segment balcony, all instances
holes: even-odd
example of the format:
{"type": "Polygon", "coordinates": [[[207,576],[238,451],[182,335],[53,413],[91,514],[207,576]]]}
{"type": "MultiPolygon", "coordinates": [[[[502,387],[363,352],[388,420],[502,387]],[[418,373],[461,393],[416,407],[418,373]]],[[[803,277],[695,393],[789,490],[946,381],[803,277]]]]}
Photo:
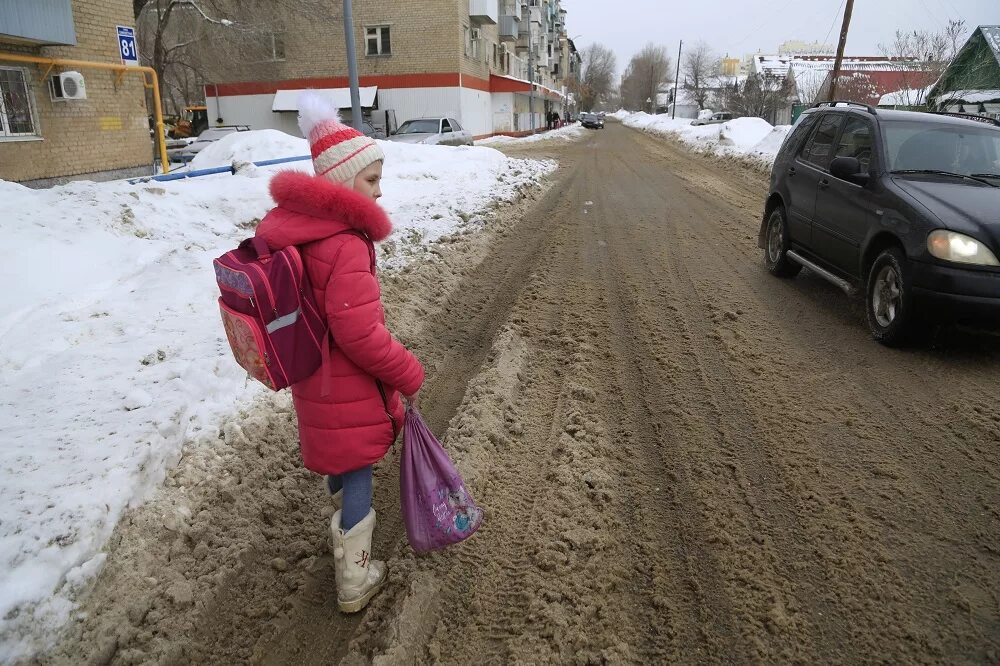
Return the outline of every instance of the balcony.
{"type": "Polygon", "coordinates": [[[471,22],[481,25],[485,24],[494,25],[498,23],[499,13],[499,0],[469,0],[469,14],[471,22]]]}
{"type": "MultiPolygon", "coordinates": [[[[72,8],[70,0],[4,0],[0,9],[0,35],[19,41],[38,44],[55,44],[76,45],[77,41],[75,31],[72,8]]],[[[113,36],[113,25],[111,35],[113,36]]]]}
{"type": "Polygon", "coordinates": [[[517,41],[519,37],[519,21],[518,17],[511,15],[501,15],[499,23],[499,38],[501,42],[506,42],[517,41]]]}

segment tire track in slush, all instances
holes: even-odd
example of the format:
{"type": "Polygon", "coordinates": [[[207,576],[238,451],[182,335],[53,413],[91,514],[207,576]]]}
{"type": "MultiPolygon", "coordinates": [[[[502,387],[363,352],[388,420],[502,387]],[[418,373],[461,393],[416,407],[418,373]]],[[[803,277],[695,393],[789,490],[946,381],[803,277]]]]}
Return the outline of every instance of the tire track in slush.
{"type": "MultiPolygon", "coordinates": [[[[990,609],[977,612],[977,622],[995,623],[999,608],[995,592],[979,589],[982,581],[991,580],[1000,543],[975,520],[953,520],[954,515],[978,515],[995,504],[987,498],[997,496],[997,449],[987,442],[1000,440],[1000,418],[987,405],[983,397],[995,391],[997,348],[986,343],[988,332],[947,331],[936,348],[891,352],[869,342],[860,318],[852,315],[845,324],[844,335],[857,342],[853,372],[857,380],[841,384],[835,392],[822,386],[827,405],[817,404],[817,414],[849,413],[840,425],[835,416],[816,437],[858,443],[861,461],[819,448],[818,464],[825,468],[849,466],[846,472],[860,477],[858,491],[849,496],[840,489],[828,489],[843,518],[860,528],[884,574],[894,579],[890,595],[935,627],[929,636],[910,642],[919,651],[941,651],[966,631],[981,637],[982,631],[957,615],[946,630],[931,612],[940,599],[952,599],[957,605],[990,609]],[[910,534],[905,542],[879,536],[898,532],[903,524],[910,534]],[[915,572],[928,584],[917,588],[906,582],[915,572]],[[936,574],[943,567],[954,575],[945,579],[936,574]],[[987,492],[966,493],[965,488],[989,488],[987,492]],[[942,530],[962,534],[942,537],[942,530]],[[941,419],[942,408],[949,416],[941,419]]],[[[740,255],[759,253],[751,241],[742,253],[734,252],[722,264],[734,277],[699,276],[700,285],[746,284],[752,287],[763,305],[772,305],[759,295],[786,285],[764,274],[758,262],[740,261],[740,255]]],[[[684,161],[686,189],[697,199],[693,216],[682,218],[685,232],[719,248],[732,246],[705,238],[712,227],[694,222],[711,214],[712,203],[697,183],[718,181],[703,162],[684,161]]],[[[796,340],[788,346],[795,351],[830,337],[814,317],[803,317],[789,330],[796,340]]],[[[754,229],[759,221],[730,201],[730,219],[744,219],[747,231],[754,229]]],[[[829,290],[799,279],[790,284],[800,294],[829,290]]],[[[911,637],[916,618],[907,618],[897,631],[911,637]]],[[[744,320],[763,339],[769,337],[769,330],[744,320]]],[[[818,311],[829,310],[829,302],[815,302],[818,311]]],[[[719,292],[701,289],[703,299],[719,292]]],[[[834,291],[835,303],[845,302],[841,294],[834,291]]],[[[658,150],[678,150],[659,142],[658,150]]],[[[844,340],[831,348],[835,352],[845,347],[844,340]]]]}
{"type": "MultiPolygon", "coordinates": [[[[809,555],[808,550],[811,545],[818,548],[818,552],[824,560],[829,577],[843,582],[838,586],[844,592],[837,597],[837,602],[827,604],[831,613],[824,614],[824,618],[832,617],[841,622],[841,628],[848,633],[854,633],[856,639],[847,647],[856,655],[884,649],[886,638],[891,635],[893,648],[912,658],[929,649],[932,653],[944,649],[941,643],[952,638],[948,636],[935,636],[929,643],[923,638],[916,639],[914,611],[926,612],[925,608],[934,603],[934,594],[917,599],[912,591],[913,586],[906,582],[907,575],[913,576],[912,564],[916,564],[915,570],[923,569],[922,578],[933,578],[933,571],[926,571],[926,563],[942,556],[931,547],[926,553],[920,553],[930,544],[922,543],[917,532],[906,543],[893,543],[880,536],[888,525],[892,530],[898,528],[898,524],[884,522],[880,525],[869,519],[870,508],[863,506],[865,497],[860,498],[861,504],[841,489],[828,492],[829,498],[813,497],[813,502],[820,500],[823,511],[831,517],[830,524],[839,535],[833,543],[816,530],[816,524],[812,522],[810,534],[816,539],[812,544],[802,544],[802,554],[809,555]],[[869,627],[857,631],[857,618],[870,612],[866,598],[877,598],[895,610],[887,614],[894,619],[874,635],[869,633],[869,627]],[[854,543],[856,550],[854,556],[845,557],[842,553],[845,543],[854,543]],[[851,588],[862,585],[865,595],[859,598],[851,594],[851,588]],[[904,568],[901,563],[891,564],[899,559],[901,554],[912,562],[904,568]],[[853,607],[851,612],[837,607],[842,604],[853,607]],[[892,551],[903,546],[902,553],[893,556],[892,551]],[[867,562],[872,558],[879,564],[872,568],[867,562]],[[845,570],[845,564],[854,567],[852,571],[845,570]],[[853,578],[855,582],[851,584],[845,582],[853,578]],[[853,529],[843,529],[853,524],[853,529]]],[[[685,249],[712,247],[730,247],[724,242],[720,243],[713,235],[714,225],[707,225],[703,222],[709,218],[709,206],[703,192],[692,205],[692,215],[677,215],[679,233],[665,247],[672,251],[678,262],[694,275],[700,272],[696,280],[689,276],[687,280],[696,293],[691,293],[691,299],[720,308],[712,322],[703,316],[704,334],[716,337],[711,325],[723,311],[724,305],[718,302],[719,285],[726,287],[732,292],[734,285],[755,283],[758,276],[727,278],[724,273],[746,273],[749,265],[744,256],[733,255],[723,261],[704,264],[682,260],[692,255],[684,253],[685,249]],[[709,274],[700,268],[723,269],[723,274],[716,272],[709,274]]],[[[890,386],[884,386],[885,391],[880,396],[874,387],[886,380],[882,378],[880,382],[862,381],[857,384],[865,397],[856,396],[854,404],[844,402],[844,407],[852,409],[854,413],[866,413],[873,423],[898,423],[898,411],[907,408],[907,403],[890,402],[884,398],[890,386]],[[876,407],[874,415],[870,410],[873,403],[876,407]]],[[[787,478],[795,479],[795,471],[782,464],[782,459],[809,459],[812,455],[802,455],[807,452],[801,448],[788,452],[796,455],[771,458],[785,474],[787,478]]],[[[822,455],[809,465],[817,469],[842,462],[824,451],[822,455]]],[[[963,553],[953,551],[955,565],[967,564],[978,559],[967,550],[963,553]]],[[[766,373],[756,380],[737,382],[757,390],[750,393],[757,393],[757,398],[764,397],[759,392],[760,379],[769,380],[766,373]]],[[[647,189],[650,196],[655,196],[655,191],[663,192],[663,183],[647,182],[647,189]]],[[[799,497],[795,507],[800,514],[807,507],[815,512],[816,506],[811,507],[799,497]]],[[[865,340],[866,347],[861,348],[862,354],[874,356],[874,362],[878,363],[880,359],[873,353],[869,342],[865,340]]],[[[838,394],[840,399],[850,396],[855,384],[849,384],[838,394]]],[[[862,367],[852,369],[863,378],[869,378],[873,373],[862,367]]],[[[829,580],[813,579],[813,583],[820,589],[829,585],[829,580]]],[[[800,346],[790,345],[791,352],[797,353],[811,346],[807,343],[800,346]]],[[[917,439],[925,438],[929,434],[914,428],[912,434],[917,439]]],[[[834,653],[845,648],[831,642],[826,648],[834,653]]],[[[889,440],[896,440],[899,436],[887,429],[884,436],[889,440]]],[[[640,177],[653,171],[652,167],[646,166],[636,174],[640,177]]],[[[718,345],[710,345],[708,356],[718,355],[718,345]]],[[[923,387],[924,399],[935,391],[934,387],[923,387]]],[[[773,324],[769,335],[763,335],[758,339],[765,340],[773,335],[773,324]]],[[[978,569],[989,580],[988,568],[978,569]]],[[[755,219],[748,218],[748,228],[757,223],[755,219]]],[[[732,343],[738,345],[746,340],[744,336],[732,343]]],[[[890,358],[890,363],[908,359],[890,358]]],[[[668,196],[672,193],[668,187],[663,196],[668,196]]],[[[983,469],[977,476],[988,476],[983,469]]],[[[689,189],[697,189],[689,180],[689,189]]],[[[880,365],[885,366],[886,360],[882,357],[880,365]]],[[[804,323],[807,327],[812,322],[807,319],[804,323]]],[[[906,446],[906,437],[900,440],[906,446]]],[[[810,452],[822,452],[814,448],[810,452]]],[[[933,464],[926,469],[935,469],[933,464]]],[[[896,477],[895,472],[886,472],[896,477]]],[[[824,406],[816,405],[822,411],[824,406]]],[[[885,504],[891,510],[892,504],[885,504]]],[[[815,441],[823,441],[821,436],[815,441]]],[[[913,458],[905,454],[903,458],[913,458]]],[[[859,469],[862,474],[867,470],[859,469]]],[[[965,484],[954,484],[959,487],[965,484]]],[[[882,350],[883,357],[887,354],[882,350]]],[[[891,501],[890,496],[884,496],[891,501]]]]}
{"type": "MultiPolygon", "coordinates": [[[[435,432],[442,433],[458,406],[468,384],[489,352],[491,342],[504,322],[525,281],[537,264],[549,229],[526,220],[517,223],[511,231],[496,239],[496,246],[476,268],[452,293],[437,313],[429,316],[430,324],[422,337],[421,355],[428,363],[428,382],[424,389],[424,417],[435,432]]],[[[329,553],[323,553],[309,570],[304,583],[293,599],[289,612],[265,629],[254,648],[254,662],[265,664],[325,664],[338,661],[346,654],[352,638],[358,631],[365,614],[348,616],[340,613],[336,606],[333,558],[329,553]]],[[[403,535],[398,492],[398,448],[376,470],[375,508],[379,517],[373,547],[375,553],[396,553],[403,535]]],[[[237,599],[227,599],[223,590],[217,612],[211,612],[196,639],[206,660],[213,662],[215,653],[225,654],[225,648],[219,641],[233,625],[228,609],[240,607],[237,599]]],[[[560,197],[550,190],[533,209],[541,214],[561,204],[560,197]]]]}

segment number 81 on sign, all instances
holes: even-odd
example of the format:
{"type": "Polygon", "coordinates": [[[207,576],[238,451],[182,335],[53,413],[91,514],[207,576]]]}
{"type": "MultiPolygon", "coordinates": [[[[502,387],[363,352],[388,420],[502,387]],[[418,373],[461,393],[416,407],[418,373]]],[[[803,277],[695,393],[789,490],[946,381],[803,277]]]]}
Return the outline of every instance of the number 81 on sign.
{"type": "Polygon", "coordinates": [[[123,26],[116,26],[118,39],[120,50],[121,60],[124,65],[138,65],[139,63],[135,37],[134,28],[123,26]]]}

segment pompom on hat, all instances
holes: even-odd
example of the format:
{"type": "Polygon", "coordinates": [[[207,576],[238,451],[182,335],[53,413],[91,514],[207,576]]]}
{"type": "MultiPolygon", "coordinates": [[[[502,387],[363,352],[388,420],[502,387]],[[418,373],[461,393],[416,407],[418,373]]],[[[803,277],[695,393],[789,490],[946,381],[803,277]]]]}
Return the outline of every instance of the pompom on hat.
{"type": "Polygon", "coordinates": [[[348,184],[362,171],[373,163],[384,159],[384,154],[376,142],[353,128],[342,123],[337,110],[330,100],[315,92],[306,90],[298,96],[299,117],[298,122],[303,135],[309,141],[315,173],[337,183],[348,184]]]}

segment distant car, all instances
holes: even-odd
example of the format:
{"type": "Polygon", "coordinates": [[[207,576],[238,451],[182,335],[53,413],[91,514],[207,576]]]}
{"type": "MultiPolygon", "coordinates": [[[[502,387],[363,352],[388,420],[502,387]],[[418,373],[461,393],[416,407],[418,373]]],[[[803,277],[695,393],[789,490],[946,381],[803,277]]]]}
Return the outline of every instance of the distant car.
{"type": "Polygon", "coordinates": [[[580,115],[580,121],[583,127],[593,129],[604,129],[605,125],[605,121],[603,115],[600,114],[587,112],[580,115]]]}
{"type": "Polygon", "coordinates": [[[365,135],[371,138],[381,140],[385,140],[387,137],[386,133],[380,128],[375,127],[373,124],[367,121],[363,121],[363,125],[362,130],[365,135]]]}
{"type": "Polygon", "coordinates": [[[696,119],[689,123],[693,126],[699,126],[724,123],[734,119],[733,113],[727,112],[718,112],[713,114],[709,118],[701,119],[696,119]]]}
{"type": "Polygon", "coordinates": [[[220,126],[207,129],[201,132],[197,139],[188,144],[167,149],[168,159],[173,162],[189,163],[201,151],[209,145],[232,133],[245,131],[249,131],[250,127],[246,125],[233,125],[231,126],[220,126]]]}
{"type": "Polygon", "coordinates": [[[439,117],[406,120],[387,140],[402,143],[459,146],[470,146],[474,145],[472,134],[466,130],[453,118],[439,117]]]}
{"type": "Polygon", "coordinates": [[[778,277],[793,278],[804,266],[848,292],[864,294],[868,326],[876,342],[891,346],[907,342],[926,320],[1000,322],[1000,121],[974,116],[957,117],[941,114],[877,109],[860,104],[840,105],[825,103],[804,112],[780,148],[773,166],[770,189],[758,237],[768,271],[778,277]]]}

